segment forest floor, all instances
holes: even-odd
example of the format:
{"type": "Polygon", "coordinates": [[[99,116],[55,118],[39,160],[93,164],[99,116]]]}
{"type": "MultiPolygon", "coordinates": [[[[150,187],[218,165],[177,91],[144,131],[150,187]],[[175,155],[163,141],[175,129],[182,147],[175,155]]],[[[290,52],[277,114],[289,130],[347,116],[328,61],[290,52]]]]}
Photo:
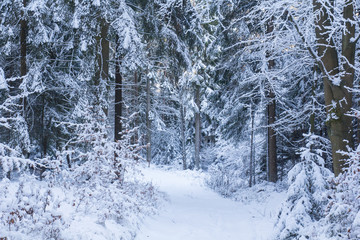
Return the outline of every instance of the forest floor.
{"type": "Polygon", "coordinates": [[[162,168],[152,166],[142,170],[146,180],[150,181],[162,191],[166,194],[166,199],[158,215],[147,217],[141,226],[136,238],[136,240],[233,240],[259,240],[268,239],[272,232],[274,223],[276,219],[281,204],[285,198],[284,192],[269,191],[265,185],[263,189],[255,188],[251,188],[242,192],[241,201],[234,201],[223,197],[213,191],[206,186],[206,173],[191,171],[185,171],[162,168]]]}

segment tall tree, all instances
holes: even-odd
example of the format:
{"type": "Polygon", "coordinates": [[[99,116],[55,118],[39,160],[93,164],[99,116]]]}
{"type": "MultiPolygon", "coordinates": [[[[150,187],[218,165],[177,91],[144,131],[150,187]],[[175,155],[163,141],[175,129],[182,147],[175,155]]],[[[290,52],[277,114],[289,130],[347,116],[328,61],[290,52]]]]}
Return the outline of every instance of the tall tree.
{"type": "Polygon", "coordinates": [[[200,169],[200,157],[201,137],[201,127],[200,108],[201,110],[200,101],[200,87],[201,86],[197,85],[195,87],[195,102],[196,106],[195,119],[195,152],[194,157],[195,165],[196,169],[200,169]]]}
{"type": "MultiPolygon", "coordinates": [[[[98,91],[101,87],[101,84],[108,82],[109,74],[109,69],[110,47],[109,40],[108,38],[109,24],[106,19],[99,15],[99,32],[96,37],[97,47],[96,59],[97,57],[97,70],[95,73],[94,86],[95,84],[95,91],[98,91]]],[[[101,97],[101,93],[97,92],[97,99],[99,105],[101,101],[104,101],[104,99],[100,99],[101,97]]],[[[106,116],[108,115],[108,107],[103,105],[103,110],[106,116]]]]}
{"type": "MultiPolygon", "coordinates": [[[[269,79],[267,85],[268,102],[267,107],[267,119],[268,141],[267,139],[268,147],[268,180],[271,182],[276,182],[278,177],[277,174],[277,152],[276,133],[274,127],[275,122],[276,118],[276,106],[275,93],[273,89],[272,82],[276,79],[269,79]]],[[[275,65],[275,61],[271,53],[267,52],[268,66],[269,70],[273,69],[275,65]]],[[[267,33],[271,35],[273,33],[274,29],[273,23],[272,19],[270,19],[267,26],[267,33]]]]}
{"type": "MultiPolygon", "coordinates": [[[[25,77],[27,73],[27,65],[26,60],[27,50],[27,22],[25,14],[25,11],[27,0],[23,0],[23,7],[21,12],[20,29],[20,50],[21,54],[20,61],[20,74],[21,78],[25,77]]],[[[23,114],[24,118],[26,118],[26,110],[27,100],[25,96],[24,96],[22,100],[23,114]]]]}
{"type": "MultiPolygon", "coordinates": [[[[265,34],[253,42],[258,49],[266,50],[266,44],[262,45],[262,41],[267,43],[273,50],[271,54],[276,61],[278,71],[276,71],[277,79],[282,80],[282,75],[292,76],[304,83],[311,89],[314,76],[310,76],[316,64],[320,70],[323,83],[318,89],[323,89],[327,118],[322,120],[326,123],[332,150],[333,168],[336,175],[341,173],[347,158],[342,154],[352,147],[352,120],[351,116],[352,98],[352,92],[355,69],[355,46],[359,38],[356,34],[354,9],[355,1],[316,0],[312,1],[304,0],[295,1],[284,0],[280,1],[260,1],[247,15],[246,19],[258,19],[261,25],[271,20],[274,24],[273,32],[265,34]],[[299,73],[302,72],[303,78],[299,73]]],[[[279,116],[283,115],[292,120],[288,125],[293,127],[295,123],[299,123],[298,119],[290,116],[288,107],[294,108],[289,103],[299,97],[305,100],[300,94],[285,101],[278,101],[282,106],[289,106],[278,112],[279,116]]],[[[283,129],[285,125],[283,120],[277,120],[277,130],[280,134],[279,127],[283,129]]],[[[312,111],[301,111],[300,115],[305,116],[309,119],[312,111]]],[[[307,101],[302,103],[307,108],[312,104],[307,101]]],[[[292,136],[301,135],[301,131],[295,131],[292,136]]],[[[320,132],[324,129],[323,124],[319,124],[320,132]]],[[[300,112],[291,110],[298,117],[300,112]]],[[[284,108],[281,106],[276,109],[284,108]]]]}
{"type": "Polygon", "coordinates": [[[152,150],[151,141],[152,136],[151,121],[151,89],[150,78],[147,78],[146,85],[146,159],[150,167],[151,159],[151,148],[152,150]]]}
{"type": "MultiPolygon", "coordinates": [[[[115,63],[115,117],[114,121],[115,121],[114,131],[115,137],[114,135],[114,140],[117,141],[121,140],[122,130],[122,116],[123,118],[122,109],[123,100],[122,93],[122,76],[120,71],[121,59],[120,53],[118,51],[115,63]]],[[[116,49],[119,49],[119,45],[118,48],[116,49]]]]}
{"type": "Polygon", "coordinates": [[[333,1],[325,1],[313,0],[315,19],[315,31],[317,46],[317,59],[319,59],[318,65],[322,72],[322,76],[323,80],[327,118],[328,134],[331,142],[332,148],[333,168],[335,175],[339,175],[346,164],[346,157],[340,152],[348,152],[348,147],[353,148],[352,131],[352,118],[349,114],[352,106],[352,96],[351,89],[353,88],[354,74],[354,68],[355,46],[357,39],[355,39],[354,8],[355,1],[351,0],[345,0],[343,6],[343,15],[344,27],[341,32],[342,32],[341,48],[338,50],[332,35],[333,19],[332,15],[335,6],[333,1]],[[337,53],[340,52],[340,59],[337,53]]]}

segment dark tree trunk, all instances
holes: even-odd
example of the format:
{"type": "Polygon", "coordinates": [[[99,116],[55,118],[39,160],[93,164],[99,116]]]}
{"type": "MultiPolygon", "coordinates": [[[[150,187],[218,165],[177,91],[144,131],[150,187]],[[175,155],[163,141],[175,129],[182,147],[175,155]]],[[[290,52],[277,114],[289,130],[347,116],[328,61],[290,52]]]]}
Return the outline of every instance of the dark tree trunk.
{"type": "Polygon", "coordinates": [[[267,107],[268,111],[268,180],[271,182],[276,182],[277,180],[277,150],[276,137],[276,133],[274,128],[273,125],[275,122],[275,118],[276,114],[275,109],[276,109],[275,96],[274,92],[270,89],[268,94],[269,102],[267,107]]]}
{"type": "MultiPolygon", "coordinates": [[[[19,84],[21,85],[27,73],[27,65],[26,60],[27,62],[27,32],[28,30],[26,17],[24,11],[24,10],[21,11],[20,30],[20,77],[19,84]]],[[[24,96],[20,99],[20,103],[22,107],[22,115],[26,123],[27,121],[27,98],[28,97],[24,96]]],[[[25,145],[22,150],[24,157],[28,158],[29,156],[29,150],[28,150],[25,145]]],[[[25,9],[27,2],[26,4],[26,0],[23,0],[23,6],[25,9]]]]}
{"type": "Polygon", "coordinates": [[[185,107],[181,104],[180,105],[180,122],[181,140],[181,149],[182,155],[183,169],[185,170],[187,169],[186,156],[186,144],[185,127],[185,111],[186,111],[185,107]]]}
{"type": "Polygon", "coordinates": [[[151,79],[147,78],[146,89],[146,96],[147,100],[146,109],[146,127],[147,131],[146,140],[146,147],[147,145],[146,152],[146,159],[148,163],[149,167],[150,166],[151,160],[151,121],[150,117],[151,105],[151,100],[150,93],[151,95],[150,88],[150,80],[151,79]]]}
{"type": "MultiPolygon", "coordinates": [[[[27,72],[27,65],[26,61],[27,57],[27,20],[25,19],[25,15],[24,11],[21,11],[20,30],[20,50],[21,54],[20,59],[20,75],[22,79],[26,76],[27,72]]],[[[22,99],[23,115],[24,119],[26,116],[27,98],[23,97],[22,99]]],[[[25,9],[26,5],[26,0],[23,0],[23,6],[25,9]]]]}
{"type": "Polygon", "coordinates": [[[255,172],[254,155],[254,114],[253,107],[251,104],[250,108],[251,126],[251,130],[250,147],[250,158],[249,175],[249,187],[252,187],[255,182],[255,172]]]}
{"type": "MultiPolygon", "coordinates": [[[[134,98],[133,105],[134,103],[134,108],[133,108],[135,113],[134,120],[134,128],[136,128],[136,130],[139,126],[139,119],[138,114],[139,108],[138,110],[139,100],[139,83],[141,80],[141,74],[138,74],[135,70],[134,77],[134,98]]],[[[134,133],[132,143],[135,145],[139,144],[138,143],[139,134],[137,129],[134,133]]]]}
{"type": "Polygon", "coordinates": [[[195,103],[198,109],[195,114],[195,158],[194,156],[195,163],[195,167],[196,169],[200,169],[200,156],[201,138],[201,128],[200,109],[200,86],[196,86],[195,93],[195,103]]]}
{"type": "Polygon", "coordinates": [[[114,140],[117,141],[121,140],[123,128],[122,130],[122,76],[120,70],[121,60],[119,55],[116,60],[115,71],[115,133],[114,140]]]}
{"type": "MultiPolygon", "coordinates": [[[[276,107],[275,94],[273,88],[269,82],[267,87],[268,97],[267,113],[268,133],[268,141],[267,139],[268,145],[268,181],[272,182],[276,182],[278,178],[277,174],[277,154],[276,133],[274,127],[276,116],[276,107]]],[[[267,32],[272,33],[274,29],[273,22],[269,21],[267,28],[267,32]]],[[[269,70],[273,69],[275,65],[273,58],[268,61],[268,66],[269,70]]],[[[269,56],[269,53],[266,54],[269,56]]]]}
{"type": "MultiPolygon", "coordinates": [[[[72,166],[71,165],[71,158],[69,153],[67,153],[66,158],[69,170],[72,166]]],[[[66,145],[65,150],[68,151],[68,146],[67,147],[66,145]]]]}
{"type": "MultiPolygon", "coordinates": [[[[317,79],[317,75],[316,68],[314,70],[313,78],[314,77],[312,85],[312,98],[313,96],[312,102],[313,107],[315,104],[314,100],[315,98],[316,83],[317,79]]],[[[310,116],[309,123],[310,121],[310,133],[313,134],[315,133],[315,114],[313,111],[310,116]]]]}
{"type": "MultiPolygon", "coordinates": [[[[109,71],[109,67],[110,47],[109,42],[107,38],[108,38],[108,33],[109,25],[106,21],[106,20],[101,18],[99,21],[100,21],[100,34],[96,37],[97,45],[97,59],[98,69],[95,74],[95,78],[94,83],[95,86],[99,86],[101,81],[102,80],[108,81],[109,71]]],[[[95,103],[100,105],[101,101],[98,91],[97,93],[98,89],[95,89],[96,98],[97,103],[95,103]]],[[[105,107],[102,109],[106,116],[108,116],[108,109],[105,107]]]]}
{"type": "MultiPolygon", "coordinates": [[[[327,118],[328,135],[330,139],[332,147],[333,169],[336,176],[340,174],[346,165],[346,156],[344,156],[338,151],[347,151],[349,147],[353,147],[352,132],[352,118],[346,114],[350,112],[352,105],[352,93],[348,90],[353,87],[354,73],[353,67],[355,52],[355,43],[351,40],[355,35],[355,25],[348,22],[345,23],[346,29],[343,34],[342,39],[342,56],[345,60],[339,63],[338,57],[338,53],[335,47],[335,43],[329,34],[329,28],[331,24],[331,17],[327,11],[333,6],[324,6],[319,0],[313,0],[314,10],[317,17],[315,21],[316,26],[315,30],[317,45],[317,53],[320,59],[319,68],[322,70],[327,118]],[[333,81],[340,78],[340,85],[333,81]],[[343,69],[341,75],[339,71],[341,67],[343,69]]],[[[350,21],[354,21],[354,2],[351,0],[346,0],[344,6],[343,17],[350,21]]]]}
{"type": "Polygon", "coordinates": [[[100,44],[101,49],[100,54],[101,54],[98,59],[98,64],[100,68],[100,78],[104,80],[108,78],[109,72],[109,52],[110,54],[109,42],[107,38],[108,37],[108,33],[109,25],[106,21],[107,20],[102,19],[101,22],[100,44]]]}

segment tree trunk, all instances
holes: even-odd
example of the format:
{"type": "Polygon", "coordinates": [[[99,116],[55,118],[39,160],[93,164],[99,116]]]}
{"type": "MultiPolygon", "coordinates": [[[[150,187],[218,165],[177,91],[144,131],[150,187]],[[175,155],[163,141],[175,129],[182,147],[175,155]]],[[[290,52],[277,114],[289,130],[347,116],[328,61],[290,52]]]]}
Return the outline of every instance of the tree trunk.
{"type": "MultiPolygon", "coordinates": [[[[348,146],[352,148],[352,117],[345,115],[351,110],[352,104],[352,94],[348,89],[353,87],[354,71],[352,67],[354,62],[355,50],[355,44],[351,40],[355,34],[355,25],[346,21],[346,31],[344,31],[342,38],[342,55],[346,60],[339,64],[337,51],[333,40],[329,35],[328,30],[331,24],[331,19],[327,11],[332,6],[324,6],[319,0],[314,0],[313,2],[316,18],[315,23],[316,27],[315,30],[317,45],[317,54],[321,60],[320,67],[323,75],[324,91],[327,116],[328,135],[330,139],[332,147],[333,169],[336,176],[340,174],[346,165],[346,156],[344,156],[338,151],[348,151],[348,146]],[[341,64],[344,70],[340,73],[339,70],[341,64]],[[338,79],[341,80],[339,84],[338,79]]],[[[346,0],[343,15],[344,18],[350,21],[354,21],[354,4],[352,0],[346,0]]]]}
{"type": "Polygon", "coordinates": [[[122,76],[120,70],[121,60],[119,55],[116,60],[115,67],[115,133],[114,140],[117,141],[121,140],[123,128],[122,130],[122,76]]]}
{"type": "Polygon", "coordinates": [[[70,155],[68,151],[68,146],[66,146],[65,149],[67,153],[66,155],[67,165],[68,163],[68,167],[70,170],[72,166],[71,165],[71,159],[70,155]]]}
{"type": "Polygon", "coordinates": [[[108,78],[109,72],[109,55],[110,51],[109,47],[109,43],[108,38],[107,40],[108,34],[109,24],[103,19],[101,19],[100,40],[100,55],[98,59],[98,63],[100,70],[100,78],[104,80],[108,78]]]}
{"type": "MultiPolygon", "coordinates": [[[[109,75],[109,63],[110,47],[108,39],[107,40],[108,34],[109,25],[106,21],[106,20],[101,18],[99,21],[100,21],[100,34],[96,37],[97,43],[97,59],[98,69],[95,74],[95,78],[94,85],[96,86],[100,86],[101,80],[107,80],[109,75]]],[[[101,100],[98,92],[96,97],[98,102],[97,104],[101,104],[101,100]]],[[[108,109],[104,106],[103,110],[106,116],[108,116],[108,109]]]]}
{"type": "MultiPolygon", "coordinates": [[[[27,72],[27,65],[26,61],[27,55],[27,20],[26,22],[24,10],[21,11],[20,30],[20,50],[21,54],[20,61],[20,75],[22,79],[26,76],[27,72]]],[[[24,96],[22,99],[22,105],[23,109],[22,113],[24,118],[26,118],[26,116],[27,98],[24,96]]],[[[26,0],[23,0],[23,6],[25,9],[26,5],[26,0]]]]}
{"type": "Polygon", "coordinates": [[[181,129],[180,127],[181,135],[181,149],[182,155],[183,169],[185,170],[187,169],[186,156],[186,144],[185,127],[185,112],[186,110],[182,103],[181,105],[180,103],[180,121],[181,129]]]}
{"type": "MultiPolygon", "coordinates": [[[[138,74],[136,71],[134,74],[134,113],[135,111],[134,120],[134,128],[138,129],[140,124],[139,121],[139,94],[140,96],[139,84],[141,81],[141,73],[138,74]]],[[[133,140],[133,144],[137,145],[139,140],[139,133],[137,129],[134,133],[133,140]]]]}
{"type": "MultiPolygon", "coordinates": [[[[139,129],[139,103],[139,83],[141,80],[141,76],[140,72],[138,75],[137,71],[135,71],[134,76],[134,91],[133,110],[134,112],[133,127],[135,130],[131,139],[133,145],[136,150],[139,144],[139,129]]],[[[135,150],[134,160],[137,161],[138,161],[138,152],[139,151],[135,150]]]]}
{"type": "MultiPolygon", "coordinates": [[[[311,91],[313,99],[312,100],[312,105],[314,108],[315,104],[315,94],[317,78],[317,69],[315,66],[314,70],[313,79],[312,87],[312,91],[311,91]]],[[[315,114],[313,111],[310,116],[309,122],[310,124],[310,133],[313,134],[315,133],[315,114]]]]}
{"type": "MultiPolygon", "coordinates": [[[[42,102],[41,121],[41,136],[42,154],[42,159],[44,159],[47,157],[48,147],[48,128],[46,127],[45,120],[45,97],[43,93],[42,98],[42,102]]],[[[43,180],[43,175],[46,170],[46,167],[40,167],[40,171],[39,176],[40,180],[43,180]]]]}
{"type": "Polygon", "coordinates": [[[254,115],[252,107],[252,104],[250,107],[251,126],[251,131],[250,148],[250,166],[249,171],[250,175],[249,180],[249,187],[252,187],[255,182],[255,174],[254,167],[255,169],[254,162],[254,115]],[[254,182],[253,180],[254,178],[254,182]]]}
{"type": "MultiPolygon", "coordinates": [[[[24,80],[24,79],[27,73],[27,62],[26,64],[27,58],[27,33],[28,29],[27,25],[27,21],[25,17],[25,13],[23,9],[21,12],[20,29],[20,77],[21,77],[19,85],[19,87],[24,80]]],[[[24,96],[20,99],[20,103],[22,107],[22,115],[26,123],[27,123],[27,98],[28,97],[24,96]]],[[[22,149],[22,152],[25,158],[29,158],[29,151],[25,145],[22,149]]],[[[26,0],[23,0],[23,6],[25,9],[27,2],[26,4],[26,0]]]]}
{"type": "Polygon", "coordinates": [[[275,117],[276,115],[275,108],[276,110],[275,95],[271,88],[270,87],[268,95],[269,101],[267,108],[268,110],[268,180],[271,182],[276,182],[277,180],[277,150],[276,137],[276,133],[273,127],[272,127],[275,122],[275,117]]]}
{"type": "Polygon", "coordinates": [[[195,103],[198,109],[197,110],[195,114],[195,158],[194,156],[195,163],[195,167],[196,169],[200,169],[200,156],[201,138],[201,133],[200,110],[200,86],[196,86],[195,93],[195,103]]]}
{"type": "Polygon", "coordinates": [[[147,78],[146,89],[146,96],[147,100],[146,109],[146,127],[147,131],[146,142],[147,149],[146,147],[146,159],[148,163],[149,167],[150,166],[151,160],[151,121],[150,116],[151,106],[151,102],[150,93],[151,95],[150,88],[150,80],[151,79],[147,78]]]}
{"type": "MultiPolygon", "coordinates": [[[[267,126],[268,133],[268,181],[272,182],[276,182],[278,178],[277,173],[277,153],[276,134],[275,130],[273,126],[275,122],[276,114],[276,109],[275,94],[270,83],[269,82],[267,87],[268,95],[267,113],[268,127],[267,126]]],[[[274,29],[273,23],[274,22],[270,21],[267,26],[267,32],[272,33],[274,29]]],[[[268,60],[268,69],[270,70],[274,68],[275,64],[274,60],[270,59],[272,60],[268,60]]],[[[269,56],[269,53],[266,54],[269,56]]]]}

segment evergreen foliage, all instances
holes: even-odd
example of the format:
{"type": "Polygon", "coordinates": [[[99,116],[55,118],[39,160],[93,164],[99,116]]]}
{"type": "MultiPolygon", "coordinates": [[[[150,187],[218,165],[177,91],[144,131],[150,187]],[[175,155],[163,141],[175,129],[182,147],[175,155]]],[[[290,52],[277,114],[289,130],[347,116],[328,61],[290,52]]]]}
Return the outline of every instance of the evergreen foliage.
{"type": "Polygon", "coordinates": [[[315,162],[306,157],[303,162],[301,162],[294,166],[288,175],[288,181],[289,187],[287,193],[287,198],[280,211],[276,225],[275,235],[274,239],[284,240],[297,239],[314,239],[318,230],[317,228],[319,220],[324,217],[324,207],[328,201],[326,192],[329,190],[328,178],[331,176],[331,172],[323,167],[318,166],[315,162]]]}
{"type": "Polygon", "coordinates": [[[279,215],[275,239],[315,239],[322,234],[329,239],[345,238],[354,239],[359,238],[360,219],[359,210],[359,149],[353,151],[353,143],[360,140],[358,112],[359,63],[357,46],[359,39],[359,0],[153,0],[1,0],[0,5],[0,174],[3,200],[0,196],[0,232],[5,231],[16,238],[41,232],[41,238],[63,238],[72,221],[56,214],[56,203],[72,205],[61,196],[68,194],[79,212],[86,213],[85,204],[88,208],[97,201],[108,207],[110,212],[93,211],[101,225],[109,220],[120,223],[127,196],[131,199],[129,210],[134,211],[137,199],[142,207],[147,205],[139,192],[143,191],[155,205],[151,187],[130,180],[133,164],[147,160],[149,164],[182,165],[183,169],[202,169],[210,174],[208,185],[223,195],[231,197],[237,190],[262,182],[288,179],[289,187],[287,199],[279,215]],[[329,183],[330,171],[335,173],[334,183],[329,183]],[[309,226],[313,224],[323,230],[317,233],[309,226]],[[27,224],[34,225],[34,232],[24,229],[27,224]],[[36,184],[36,188],[30,191],[27,181],[36,184]],[[51,226],[41,231],[41,221],[51,226]],[[15,198],[17,203],[9,206],[11,198],[15,198]],[[5,188],[8,183],[13,189],[5,188]]]}

